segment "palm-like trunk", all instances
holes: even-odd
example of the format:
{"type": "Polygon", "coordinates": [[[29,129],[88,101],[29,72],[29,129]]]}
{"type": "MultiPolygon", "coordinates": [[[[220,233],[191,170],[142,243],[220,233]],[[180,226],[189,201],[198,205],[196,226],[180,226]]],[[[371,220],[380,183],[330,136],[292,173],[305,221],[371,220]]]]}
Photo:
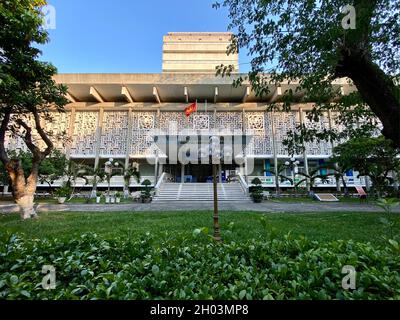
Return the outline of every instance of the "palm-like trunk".
{"type": "Polygon", "coordinates": [[[32,108],[32,113],[35,121],[34,127],[42,139],[48,147],[42,152],[34,143],[32,136],[32,128],[21,119],[17,119],[16,122],[19,126],[25,130],[23,137],[25,144],[32,153],[32,166],[28,177],[26,178],[20,159],[9,158],[5,149],[4,144],[6,132],[11,119],[11,109],[9,109],[4,113],[0,128],[0,159],[3,163],[9,175],[13,191],[14,200],[20,208],[21,217],[23,220],[38,216],[34,207],[34,195],[36,191],[39,171],[39,166],[43,159],[50,154],[54,147],[52,142],[43,129],[40,122],[40,115],[36,108],[32,108]]]}
{"type": "MultiPolygon", "coordinates": [[[[37,182],[38,178],[38,174],[37,170],[33,170],[28,178],[25,178],[24,171],[20,160],[16,159],[12,159],[6,164],[6,168],[11,180],[12,184],[13,194],[15,202],[17,203],[20,209],[21,220],[22,218],[24,220],[38,216],[34,207],[34,196],[36,189],[37,182]]],[[[33,163],[33,168],[38,167],[38,164],[33,163]]]]}

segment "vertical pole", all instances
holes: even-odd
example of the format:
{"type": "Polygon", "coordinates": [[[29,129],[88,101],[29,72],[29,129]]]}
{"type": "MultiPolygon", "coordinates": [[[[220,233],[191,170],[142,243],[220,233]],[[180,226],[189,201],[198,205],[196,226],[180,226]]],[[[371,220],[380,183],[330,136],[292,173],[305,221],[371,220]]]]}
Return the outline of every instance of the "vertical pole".
{"type": "Polygon", "coordinates": [[[222,240],[221,238],[219,222],[218,207],[218,203],[217,182],[217,164],[213,164],[213,193],[214,211],[213,215],[214,229],[214,240],[219,242],[222,240]]]}
{"type": "Polygon", "coordinates": [[[155,159],[154,176],[155,177],[154,182],[155,180],[154,185],[158,184],[157,183],[158,177],[158,155],[155,155],[155,159]]]}
{"type": "MultiPolygon", "coordinates": [[[[330,110],[328,110],[328,120],[329,130],[332,130],[333,126],[332,111],[330,110]]],[[[342,183],[339,177],[338,179],[337,177],[336,182],[336,190],[339,192],[341,192],[341,185],[342,183]]],[[[331,152],[330,156],[332,156],[333,150],[335,146],[335,145],[334,141],[330,138],[329,141],[331,145],[331,152]]],[[[335,166],[337,165],[335,164],[334,164],[335,166]]]]}
{"type": "MultiPolygon", "coordinates": [[[[303,147],[304,149],[303,154],[304,164],[305,174],[307,175],[306,180],[306,186],[307,192],[310,192],[311,188],[310,184],[311,182],[308,176],[309,174],[308,160],[306,146],[303,142],[303,147]]],[[[304,113],[302,109],[303,108],[299,108],[299,117],[301,125],[304,125],[304,113]]]]}
{"type": "Polygon", "coordinates": [[[181,183],[184,183],[185,167],[185,166],[182,162],[181,164],[181,183]]]}
{"type": "Polygon", "coordinates": [[[70,143],[66,149],[66,155],[67,159],[70,159],[71,153],[71,144],[73,143],[72,138],[73,140],[75,122],[76,108],[74,107],[71,108],[70,116],[70,120],[68,130],[68,138],[70,139],[70,143]]]}
{"type": "Polygon", "coordinates": [[[127,117],[128,115],[127,124],[128,124],[127,129],[126,152],[125,161],[125,170],[127,170],[129,166],[130,154],[130,147],[132,143],[132,110],[131,106],[128,110],[128,112],[127,117]]]}
{"type": "Polygon", "coordinates": [[[274,112],[271,112],[272,136],[273,151],[274,161],[275,182],[276,191],[276,194],[278,197],[279,193],[279,179],[278,164],[277,149],[276,134],[276,130],[274,122],[274,118],[275,116],[274,112]]]}
{"type": "Polygon", "coordinates": [[[96,140],[95,159],[95,168],[97,168],[99,164],[100,153],[101,143],[102,128],[103,124],[104,109],[102,108],[100,108],[99,113],[97,130],[96,135],[96,140]]]}

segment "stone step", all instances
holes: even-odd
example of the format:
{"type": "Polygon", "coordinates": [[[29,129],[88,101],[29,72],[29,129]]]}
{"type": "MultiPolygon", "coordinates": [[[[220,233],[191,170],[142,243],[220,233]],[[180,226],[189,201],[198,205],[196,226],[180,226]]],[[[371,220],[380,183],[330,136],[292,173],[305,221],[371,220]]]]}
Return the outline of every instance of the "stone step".
{"type": "MultiPolygon", "coordinates": [[[[209,183],[187,183],[183,184],[175,183],[166,183],[162,185],[158,195],[153,201],[157,202],[180,201],[185,202],[201,201],[206,202],[212,202],[214,197],[213,194],[213,184],[209,183]]],[[[238,183],[233,183],[229,184],[218,184],[217,187],[218,197],[219,201],[227,201],[231,202],[235,201],[246,202],[250,202],[249,196],[245,195],[241,187],[238,183]]]]}

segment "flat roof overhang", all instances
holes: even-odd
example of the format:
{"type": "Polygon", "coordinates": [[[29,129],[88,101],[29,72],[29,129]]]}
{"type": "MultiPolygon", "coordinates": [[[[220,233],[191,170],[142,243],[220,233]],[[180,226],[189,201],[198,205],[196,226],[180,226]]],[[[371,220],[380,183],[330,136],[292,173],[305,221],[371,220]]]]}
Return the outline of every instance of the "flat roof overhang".
{"type": "MultiPolygon", "coordinates": [[[[293,90],[295,99],[301,101],[305,93],[297,90],[298,82],[274,84],[268,85],[269,93],[260,98],[252,91],[248,81],[244,81],[241,87],[233,87],[233,81],[246,74],[233,74],[228,77],[215,76],[214,74],[181,74],[163,73],[159,74],[59,74],[54,76],[55,82],[68,85],[68,99],[72,102],[93,102],[97,103],[112,102],[119,102],[132,103],[136,102],[167,103],[188,103],[197,100],[202,103],[206,100],[210,103],[236,102],[263,103],[279,102],[282,95],[288,90],[293,90]]],[[[350,84],[347,79],[338,79],[332,84],[344,95],[357,90],[355,86],[350,84]]]]}

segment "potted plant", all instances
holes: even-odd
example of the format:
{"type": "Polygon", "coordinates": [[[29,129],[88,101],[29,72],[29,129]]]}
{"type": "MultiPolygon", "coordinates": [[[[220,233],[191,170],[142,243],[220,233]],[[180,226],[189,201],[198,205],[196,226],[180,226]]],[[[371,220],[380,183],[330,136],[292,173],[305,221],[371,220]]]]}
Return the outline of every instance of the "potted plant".
{"type": "Polygon", "coordinates": [[[101,197],[102,193],[99,191],[97,191],[96,194],[96,203],[100,203],[101,199],[101,197]]]}
{"type": "Polygon", "coordinates": [[[64,184],[59,188],[57,189],[55,193],[57,197],[57,200],[59,204],[63,204],[66,200],[67,198],[71,196],[72,191],[70,187],[64,184]]]}
{"type": "Polygon", "coordinates": [[[263,199],[263,195],[262,184],[261,180],[259,178],[255,178],[251,181],[252,185],[250,195],[254,203],[261,203],[263,199]]]}
{"type": "Polygon", "coordinates": [[[116,203],[120,203],[121,197],[121,193],[117,191],[115,194],[115,197],[116,203]]]}
{"type": "Polygon", "coordinates": [[[107,192],[105,196],[105,202],[106,204],[110,203],[110,194],[107,192]]]}
{"type": "Polygon", "coordinates": [[[144,186],[144,189],[142,189],[141,194],[141,202],[144,203],[150,203],[152,200],[150,189],[151,182],[147,179],[140,184],[144,186]]]}

